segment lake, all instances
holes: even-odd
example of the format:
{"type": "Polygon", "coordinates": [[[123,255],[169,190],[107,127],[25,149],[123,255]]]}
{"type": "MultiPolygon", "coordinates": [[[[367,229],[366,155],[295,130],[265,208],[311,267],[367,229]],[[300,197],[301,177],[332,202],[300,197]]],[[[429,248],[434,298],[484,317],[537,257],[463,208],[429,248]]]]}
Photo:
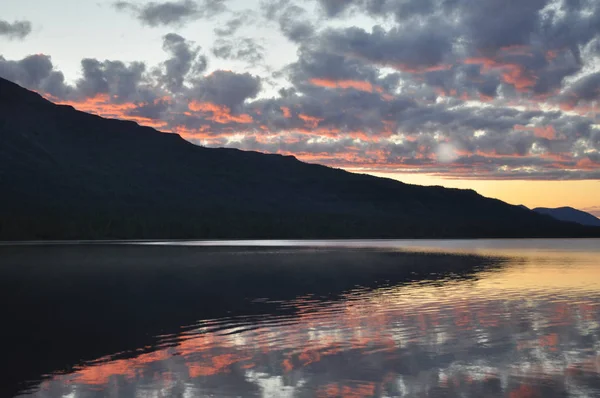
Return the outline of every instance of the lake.
{"type": "Polygon", "coordinates": [[[2,358],[0,393],[2,397],[276,397],[600,397],[600,240],[578,240],[328,241],[111,242],[105,243],[0,245],[0,279],[2,358]]]}

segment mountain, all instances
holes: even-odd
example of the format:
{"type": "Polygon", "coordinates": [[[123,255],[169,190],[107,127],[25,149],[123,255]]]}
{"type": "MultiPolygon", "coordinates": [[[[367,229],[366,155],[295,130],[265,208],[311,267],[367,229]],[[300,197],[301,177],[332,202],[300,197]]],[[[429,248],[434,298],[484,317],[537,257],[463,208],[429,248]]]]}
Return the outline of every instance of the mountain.
{"type": "Polygon", "coordinates": [[[572,222],[588,226],[593,226],[600,227],[600,219],[591,214],[571,207],[545,208],[540,207],[532,210],[538,213],[548,215],[558,220],[572,222]]]}
{"type": "Polygon", "coordinates": [[[334,238],[367,237],[390,238],[524,237],[600,236],[600,229],[562,222],[500,201],[483,197],[474,191],[410,185],[395,181],[302,162],[293,157],[221,148],[205,148],[191,144],[175,134],[163,133],[130,121],[112,120],[78,111],[69,106],[53,104],[40,96],[6,80],[0,80],[0,240],[34,239],[271,238],[334,238]]]}

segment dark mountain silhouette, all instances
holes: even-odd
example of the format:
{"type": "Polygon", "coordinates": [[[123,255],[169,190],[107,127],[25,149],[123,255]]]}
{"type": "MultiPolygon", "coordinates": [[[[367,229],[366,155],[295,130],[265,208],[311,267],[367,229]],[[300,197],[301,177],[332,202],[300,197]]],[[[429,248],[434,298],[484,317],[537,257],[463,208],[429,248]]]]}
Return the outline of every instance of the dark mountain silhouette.
{"type": "Polygon", "coordinates": [[[352,173],[319,165],[302,163],[293,157],[229,149],[204,148],[189,143],[176,134],[162,133],[130,121],[112,120],[77,111],[71,107],[53,104],[40,96],[6,80],[0,80],[0,240],[35,239],[268,238],[328,238],[370,237],[391,238],[600,236],[600,229],[562,222],[497,200],[482,197],[474,191],[410,185],[393,180],[352,173]]]}
{"type": "Polygon", "coordinates": [[[570,207],[548,208],[544,208],[540,207],[532,210],[538,213],[548,215],[558,220],[572,222],[577,223],[583,225],[600,227],[600,219],[589,213],[570,207]]]}

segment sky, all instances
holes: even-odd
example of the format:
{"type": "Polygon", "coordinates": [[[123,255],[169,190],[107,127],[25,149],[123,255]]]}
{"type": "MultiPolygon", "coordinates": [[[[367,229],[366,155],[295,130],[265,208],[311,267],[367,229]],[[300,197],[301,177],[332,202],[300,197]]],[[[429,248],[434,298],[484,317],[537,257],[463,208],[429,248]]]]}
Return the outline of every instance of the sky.
{"type": "Polygon", "coordinates": [[[531,207],[575,206],[600,216],[600,2],[593,0],[181,0],[133,1],[61,0],[60,4],[43,0],[5,0],[0,3],[0,76],[37,92],[54,102],[70,104],[78,109],[108,117],[127,119],[180,135],[198,145],[235,148],[293,155],[302,160],[395,179],[410,183],[476,189],[480,194],[531,207]]]}

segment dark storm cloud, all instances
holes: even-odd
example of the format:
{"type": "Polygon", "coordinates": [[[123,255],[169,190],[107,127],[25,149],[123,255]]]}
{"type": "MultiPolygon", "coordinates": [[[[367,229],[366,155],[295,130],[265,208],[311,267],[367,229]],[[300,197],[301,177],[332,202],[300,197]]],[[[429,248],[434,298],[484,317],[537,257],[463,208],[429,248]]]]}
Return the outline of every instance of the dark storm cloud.
{"type": "Polygon", "coordinates": [[[209,102],[214,104],[223,105],[234,110],[238,108],[247,100],[257,96],[261,87],[261,79],[248,73],[240,74],[229,71],[217,70],[196,82],[189,92],[190,98],[202,102],[209,102]]]}
{"type": "Polygon", "coordinates": [[[355,28],[338,29],[326,32],[324,36],[329,41],[321,44],[332,50],[363,57],[370,62],[397,67],[404,70],[413,69],[419,73],[418,79],[441,81],[440,74],[430,80],[426,68],[446,62],[454,67],[445,75],[443,89],[494,97],[500,94],[507,96],[526,93],[533,95],[550,95],[560,89],[563,79],[578,73],[589,59],[582,51],[599,55],[600,45],[590,46],[600,33],[600,3],[592,1],[566,1],[535,0],[511,3],[509,7],[504,0],[471,1],[467,0],[318,0],[323,16],[344,18],[349,15],[365,14],[377,18],[395,17],[396,25],[387,30],[377,28],[370,32],[355,28]],[[469,58],[473,63],[475,58],[482,60],[476,76],[471,73],[470,80],[452,81],[465,73],[464,62],[469,58]]]}
{"type": "Polygon", "coordinates": [[[247,62],[254,65],[263,60],[265,51],[265,48],[254,40],[250,38],[234,39],[226,39],[222,38],[215,41],[212,50],[213,55],[218,58],[229,60],[239,60],[247,62]]]}
{"type": "Polygon", "coordinates": [[[461,0],[453,10],[459,12],[459,17],[463,30],[462,34],[469,39],[476,48],[484,53],[497,50],[503,47],[529,44],[532,36],[539,28],[541,17],[540,12],[547,4],[549,0],[530,0],[508,4],[503,0],[473,1],[461,0]]]}
{"type": "Polygon", "coordinates": [[[321,38],[323,47],[331,51],[361,58],[374,63],[384,66],[396,67],[400,69],[414,69],[432,67],[443,64],[445,56],[451,52],[453,43],[449,25],[444,27],[444,23],[441,19],[438,23],[439,29],[433,30],[425,29],[417,25],[407,25],[400,28],[393,28],[387,31],[378,26],[374,27],[371,32],[355,27],[338,30],[330,30],[324,33],[321,38]]]}
{"type": "Polygon", "coordinates": [[[163,50],[172,56],[171,58],[164,62],[164,72],[161,72],[160,79],[171,93],[179,92],[182,88],[186,77],[191,74],[195,76],[205,71],[208,63],[206,56],[200,54],[200,48],[195,46],[184,38],[174,33],[169,33],[163,37],[163,50]]]}
{"type": "Polygon", "coordinates": [[[318,0],[319,5],[321,6],[324,13],[329,17],[335,17],[343,13],[353,2],[353,0],[318,0]]]}
{"type": "Polygon", "coordinates": [[[561,102],[569,106],[574,106],[584,102],[596,101],[600,99],[600,72],[591,73],[578,79],[571,84],[567,86],[565,91],[561,97],[561,102]]]}
{"type": "Polygon", "coordinates": [[[55,71],[50,57],[42,54],[28,56],[18,61],[7,60],[0,55],[0,77],[10,80],[23,86],[34,90],[44,92],[56,97],[62,98],[68,93],[69,89],[64,82],[64,76],[62,72],[55,71]]]}
{"type": "Polygon", "coordinates": [[[152,102],[141,103],[135,108],[127,112],[129,116],[140,117],[154,120],[169,119],[168,111],[170,110],[171,102],[166,99],[157,99],[152,102]]]}
{"type": "Polygon", "coordinates": [[[15,21],[11,23],[7,21],[0,19],[0,37],[4,36],[10,39],[23,39],[31,33],[32,29],[31,23],[28,21],[15,21]]]}
{"type": "Polygon", "coordinates": [[[118,102],[122,102],[148,99],[151,90],[143,88],[144,74],[146,67],[144,63],[138,62],[134,62],[127,65],[120,61],[99,61],[95,59],[84,59],[81,63],[83,77],[77,81],[76,87],[81,94],[86,97],[93,97],[99,94],[106,94],[111,96],[118,102]]]}
{"type": "Polygon", "coordinates": [[[142,23],[152,27],[162,26],[179,25],[189,21],[204,18],[209,18],[226,11],[225,0],[204,0],[200,2],[189,0],[181,0],[179,1],[155,2],[150,2],[142,5],[135,3],[124,1],[120,1],[113,3],[114,7],[119,10],[132,12],[142,23]]]}
{"type": "MultiPolygon", "coordinates": [[[[304,91],[311,90],[315,86],[344,88],[372,92],[377,91],[383,94],[392,92],[397,88],[400,78],[399,74],[393,73],[382,76],[379,72],[378,68],[355,57],[349,57],[319,48],[315,49],[310,46],[301,46],[298,52],[298,60],[286,67],[286,74],[295,87],[304,91]]],[[[321,90],[316,95],[322,95],[323,91],[321,90]]]]}

